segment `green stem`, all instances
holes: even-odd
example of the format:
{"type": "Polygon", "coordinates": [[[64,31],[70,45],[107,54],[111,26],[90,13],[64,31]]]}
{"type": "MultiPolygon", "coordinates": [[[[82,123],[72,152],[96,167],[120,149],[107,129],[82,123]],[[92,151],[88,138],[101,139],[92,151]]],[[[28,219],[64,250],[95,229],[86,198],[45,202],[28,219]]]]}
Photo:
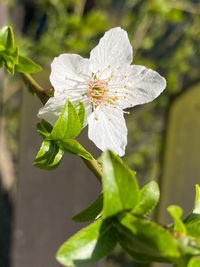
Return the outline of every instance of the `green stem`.
{"type": "Polygon", "coordinates": [[[86,165],[94,174],[100,183],[101,183],[102,173],[101,167],[100,166],[97,161],[93,158],[92,160],[88,160],[84,158],[81,157],[81,158],[86,165]]]}
{"type": "Polygon", "coordinates": [[[22,78],[24,82],[31,92],[36,94],[43,104],[44,104],[48,101],[49,97],[48,94],[48,90],[43,89],[32,77],[30,74],[25,73],[21,73],[22,78]]]}
{"type": "MultiPolygon", "coordinates": [[[[50,97],[48,93],[49,91],[50,90],[46,90],[39,85],[30,74],[25,73],[21,73],[22,78],[27,87],[31,90],[31,92],[35,93],[44,105],[47,102],[50,97]]],[[[97,161],[93,158],[92,160],[87,160],[81,157],[81,158],[86,165],[94,174],[100,183],[101,183],[102,171],[100,166],[97,161]]]]}

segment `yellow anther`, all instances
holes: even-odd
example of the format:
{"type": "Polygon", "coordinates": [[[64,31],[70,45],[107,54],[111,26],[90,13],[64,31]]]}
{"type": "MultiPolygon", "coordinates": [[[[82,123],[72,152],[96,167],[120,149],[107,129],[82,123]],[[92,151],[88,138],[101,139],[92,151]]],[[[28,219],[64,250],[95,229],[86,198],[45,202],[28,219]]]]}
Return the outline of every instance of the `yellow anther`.
{"type": "Polygon", "coordinates": [[[126,78],[127,78],[127,75],[123,76],[126,78]]]}
{"type": "Polygon", "coordinates": [[[116,100],[118,100],[119,99],[116,95],[116,100]]]}
{"type": "Polygon", "coordinates": [[[107,107],[107,104],[103,105],[106,107],[107,107]]]}
{"type": "Polygon", "coordinates": [[[128,92],[125,92],[126,95],[128,95],[128,92]]]}
{"type": "Polygon", "coordinates": [[[130,104],[130,107],[133,107],[133,104],[130,104]]]}
{"type": "Polygon", "coordinates": [[[134,88],[131,88],[131,90],[134,90],[134,88]]]}
{"type": "Polygon", "coordinates": [[[113,119],[111,118],[107,119],[110,121],[113,119]]]}
{"type": "Polygon", "coordinates": [[[128,116],[130,113],[131,112],[127,112],[128,116]]]}
{"type": "Polygon", "coordinates": [[[115,91],[115,93],[118,93],[118,91],[115,91]]]}
{"type": "Polygon", "coordinates": [[[127,85],[124,85],[124,88],[127,88],[127,85]]]}
{"type": "Polygon", "coordinates": [[[128,97],[124,96],[124,100],[125,99],[128,97]]]}
{"type": "Polygon", "coordinates": [[[108,65],[108,68],[112,67],[110,66],[112,65],[108,65]]]}
{"type": "Polygon", "coordinates": [[[95,117],[95,120],[98,120],[98,117],[95,117]]]}
{"type": "Polygon", "coordinates": [[[100,73],[100,70],[98,70],[97,73],[100,73]]]}

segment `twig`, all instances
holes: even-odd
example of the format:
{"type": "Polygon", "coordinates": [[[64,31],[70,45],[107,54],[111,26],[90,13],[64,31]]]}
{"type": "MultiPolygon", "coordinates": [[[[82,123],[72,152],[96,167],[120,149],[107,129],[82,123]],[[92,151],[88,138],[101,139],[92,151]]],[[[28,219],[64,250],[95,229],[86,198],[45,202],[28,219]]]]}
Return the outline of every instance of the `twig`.
{"type": "Polygon", "coordinates": [[[100,166],[97,161],[93,158],[92,160],[88,160],[84,158],[81,157],[81,158],[83,161],[87,166],[94,174],[100,183],[101,183],[102,171],[100,166]]]}
{"type": "Polygon", "coordinates": [[[32,77],[30,74],[25,73],[21,73],[22,78],[24,82],[31,92],[36,94],[43,104],[45,104],[48,100],[50,98],[48,94],[48,90],[43,89],[32,77]]]}

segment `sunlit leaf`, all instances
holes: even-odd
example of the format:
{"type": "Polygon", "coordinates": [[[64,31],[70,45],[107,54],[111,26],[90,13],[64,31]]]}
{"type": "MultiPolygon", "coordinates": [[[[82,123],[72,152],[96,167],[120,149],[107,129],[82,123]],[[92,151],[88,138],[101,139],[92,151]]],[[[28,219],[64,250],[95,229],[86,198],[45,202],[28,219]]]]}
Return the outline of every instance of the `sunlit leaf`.
{"type": "Polygon", "coordinates": [[[121,211],[126,210],[130,210],[134,208],[138,204],[139,200],[139,190],[137,182],[135,178],[135,173],[126,167],[122,160],[111,151],[107,151],[103,153],[102,157],[103,177],[102,181],[103,181],[104,205],[103,209],[103,213],[105,218],[113,215],[121,211]]]}
{"type": "Polygon", "coordinates": [[[69,100],[67,100],[62,110],[61,114],[58,119],[51,133],[51,138],[55,140],[59,140],[70,139],[75,137],[80,133],[82,126],[81,128],[81,124],[79,118],[73,105],[69,100]]]}
{"type": "Polygon", "coordinates": [[[114,229],[110,220],[103,221],[100,219],[89,226],[84,228],[73,236],[62,245],[59,250],[56,257],[59,262],[65,266],[75,266],[92,263],[99,261],[102,258],[109,254],[116,244],[117,240],[116,234],[114,229]]]}
{"type": "Polygon", "coordinates": [[[26,73],[35,73],[41,71],[41,67],[37,64],[35,63],[30,59],[26,57],[19,55],[19,61],[17,65],[15,66],[15,70],[19,72],[26,73]]]}
{"type": "Polygon", "coordinates": [[[86,150],[85,149],[79,142],[74,139],[65,139],[60,141],[59,142],[59,146],[66,152],[70,153],[75,154],[89,160],[93,159],[92,155],[86,150]]]}
{"type": "Polygon", "coordinates": [[[103,194],[100,194],[98,198],[87,208],[78,214],[73,217],[72,219],[77,222],[84,222],[91,221],[97,218],[97,216],[101,213],[103,206],[103,194]]]}
{"type": "Polygon", "coordinates": [[[173,218],[174,220],[174,224],[173,229],[174,231],[182,234],[186,234],[186,230],[184,225],[180,218],[181,218],[182,214],[183,213],[181,208],[180,207],[175,205],[172,205],[167,208],[167,209],[170,214],[173,218]]]}
{"type": "Polygon", "coordinates": [[[57,142],[47,140],[43,142],[39,151],[34,162],[34,166],[35,166],[39,168],[47,170],[51,170],[57,168],[62,158],[63,152],[56,143],[57,142]]]}
{"type": "Polygon", "coordinates": [[[159,200],[160,193],[159,192],[159,188],[156,182],[152,181],[143,187],[140,191],[140,201],[136,207],[131,211],[134,215],[141,216],[143,216],[147,214],[154,209],[154,208],[157,204],[159,200]]]}

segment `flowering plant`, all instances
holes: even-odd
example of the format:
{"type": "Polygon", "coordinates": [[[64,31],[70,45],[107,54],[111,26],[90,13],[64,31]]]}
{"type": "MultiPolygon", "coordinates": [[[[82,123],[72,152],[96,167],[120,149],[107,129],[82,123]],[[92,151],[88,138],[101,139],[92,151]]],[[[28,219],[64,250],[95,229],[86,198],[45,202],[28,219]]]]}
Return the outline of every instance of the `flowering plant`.
{"type": "Polygon", "coordinates": [[[68,99],[74,104],[80,102],[84,103],[86,112],[85,119],[85,125],[88,125],[88,137],[102,150],[110,149],[120,156],[124,155],[127,142],[127,130],[123,115],[123,109],[129,108],[134,106],[152,101],[155,98],[163,91],[166,86],[166,80],[156,72],[143,66],[135,65],[130,65],[132,61],[133,55],[132,49],[126,32],[119,27],[108,30],[95,48],[91,51],[89,60],[74,54],[63,54],[55,58],[51,66],[52,68],[50,79],[52,85],[54,89],[54,97],[50,98],[46,104],[39,110],[39,117],[44,119],[53,124],[55,123],[67,99],[68,99]]]}
{"type": "Polygon", "coordinates": [[[99,45],[91,51],[90,59],[84,59],[77,55],[64,54],[53,60],[50,79],[54,89],[52,94],[52,89],[48,90],[43,89],[29,74],[40,70],[39,66],[29,59],[19,54],[18,49],[15,45],[13,32],[11,27],[4,27],[0,32],[0,66],[5,68],[11,75],[16,71],[20,72],[28,88],[37,95],[45,106],[39,110],[39,117],[43,119],[37,126],[37,131],[44,140],[33,164],[37,167],[49,170],[57,168],[64,152],[72,153],[81,157],[89,168],[102,184],[102,192],[88,208],[73,217],[74,222],[91,222],[91,224],[81,230],[63,244],[58,251],[57,260],[65,266],[77,266],[83,264],[96,262],[110,253],[117,243],[135,260],[141,262],[162,262],[171,263],[177,267],[193,267],[200,266],[200,187],[196,185],[196,197],[194,207],[190,214],[181,221],[182,209],[174,205],[167,208],[174,221],[173,224],[164,226],[150,220],[149,214],[158,204],[160,192],[157,183],[153,181],[140,188],[137,182],[135,172],[129,169],[119,156],[124,154],[127,141],[127,131],[123,115],[123,109],[151,101],[161,93],[166,85],[165,79],[157,73],[142,66],[130,65],[132,58],[132,50],[126,32],[118,27],[108,31],[100,41],[99,45]],[[103,152],[98,162],[93,157],[75,138],[88,123],[89,129],[89,137],[103,152]]]}

